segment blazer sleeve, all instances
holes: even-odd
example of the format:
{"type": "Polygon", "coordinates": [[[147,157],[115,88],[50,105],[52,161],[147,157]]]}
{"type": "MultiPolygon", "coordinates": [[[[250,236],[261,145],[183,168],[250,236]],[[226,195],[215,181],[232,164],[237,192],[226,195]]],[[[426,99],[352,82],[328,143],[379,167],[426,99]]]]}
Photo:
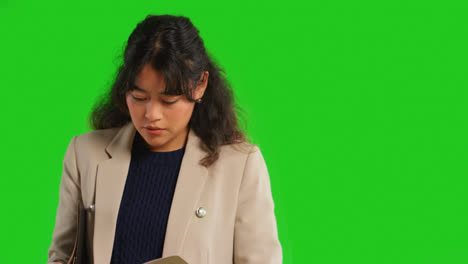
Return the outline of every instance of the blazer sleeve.
{"type": "Polygon", "coordinates": [[[275,264],[282,263],[282,247],[279,241],[276,220],[274,212],[274,204],[270,184],[269,176],[265,162],[260,150],[255,144],[247,158],[239,192],[238,201],[234,231],[234,253],[233,260],[235,264],[249,264],[253,263],[260,264],[275,264]]]}
{"type": "Polygon", "coordinates": [[[68,261],[73,249],[77,228],[76,224],[78,203],[81,199],[81,192],[79,180],[79,174],[77,169],[75,148],[76,136],[74,136],[68,146],[63,161],[63,170],[60,183],[58,208],[57,208],[55,225],[52,236],[52,243],[48,250],[48,264],[57,262],[66,263],[68,261]]]}

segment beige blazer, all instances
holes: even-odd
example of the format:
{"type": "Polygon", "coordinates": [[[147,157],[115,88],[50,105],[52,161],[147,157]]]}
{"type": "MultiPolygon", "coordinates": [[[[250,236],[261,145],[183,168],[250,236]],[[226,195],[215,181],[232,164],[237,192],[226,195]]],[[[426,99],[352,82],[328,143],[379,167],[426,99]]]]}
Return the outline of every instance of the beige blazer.
{"type": "MultiPolygon", "coordinates": [[[[247,143],[241,143],[221,146],[219,159],[207,169],[198,163],[205,155],[199,144],[201,139],[190,128],[170,211],[163,249],[163,257],[178,255],[185,259],[189,264],[262,263],[276,264],[282,262],[282,247],[279,241],[269,176],[264,159],[258,146],[247,143]],[[197,210],[201,207],[205,209],[206,215],[197,214],[197,210]]],[[[63,170],[60,186],[56,221],[52,236],[52,242],[48,252],[48,263],[67,261],[71,253],[76,232],[77,204],[82,200],[87,210],[87,242],[90,247],[87,254],[92,257],[91,263],[99,264],[110,263],[118,212],[131,159],[131,148],[136,131],[134,124],[130,122],[120,128],[113,128],[92,131],[73,137],[67,148],[63,161],[63,170]]]]}

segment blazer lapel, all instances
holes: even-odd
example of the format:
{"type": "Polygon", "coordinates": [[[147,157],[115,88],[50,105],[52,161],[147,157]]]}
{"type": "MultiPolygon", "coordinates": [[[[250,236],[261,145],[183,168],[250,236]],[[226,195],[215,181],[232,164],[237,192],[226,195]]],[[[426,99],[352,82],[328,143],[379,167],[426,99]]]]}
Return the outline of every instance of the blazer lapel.
{"type": "Polygon", "coordinates": [[[94,259],[94,263],[110,263],[113,245],[117,217],[130,163],[131,153],[131,148],[136,130],[131,122],[122,127],[110,143],[105,150],[109,154],[110,158],[99,163],[97,170],[95,202],[95,220],[93,244],[94,259]]]}
{"type": "MultiPolygon", "coordinates": [[[[110,263],[114,240],[116,223],[131,158],[131,149],[136,131],[132,121],[123,126],[105,149],[110,158],[99,163],[97,168],[94,233],[93,241],[94,263],[110,263]]],[[[196,204],[199,198],[208,173],[206,168],[198,163],[206,154],[200,147],[200,140],[190,128],[188,135],[185,152],[182,161],[168,220],[162,257],[180,254],[185,236],[185,232],[188,227],[189,221],[195,214],[196,204]]]]}
{"type": "Polygon", "coordinates": [[[182,248],[185,237],[186,231],[189,226],[190,221],[195,215],[198,201],[203,190],[204,185],[208,175],[208,169],[198,163],[207,154],[200,147],[201,139],[195,135],[194,131],[190,128],[188,135],[185,152],[182,160],[174,195],[169,215],[165,238],[162,257],[166,257],[174,255],[180,255],[182,252],[182,248]]]}

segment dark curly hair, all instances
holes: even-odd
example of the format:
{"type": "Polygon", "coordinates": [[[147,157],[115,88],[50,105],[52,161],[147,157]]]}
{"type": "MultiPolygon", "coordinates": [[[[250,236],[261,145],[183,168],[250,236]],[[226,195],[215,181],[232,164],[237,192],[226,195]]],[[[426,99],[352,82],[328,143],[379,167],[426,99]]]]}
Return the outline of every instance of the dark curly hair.
{"type": "MultiPolygon", "coordinates": [[[[92,129],[105,129],[123,126],[131,120],[125,98],[126,92],[133,89],[133,84],[137,75],[146,64],[150,62],[154,69],[160,71],[166,81],[165,92],[169,94],[184,94],[190,102],[196,102],[192,95],[192,87],[196,87],[201,75],[205,71],[209,72],[207,85],[202,102],[195,105],[191,118],[188,124],[202,141],[202,148],[209,154],[199,162],[207,168],[219,158],[219,146],[228,144],[245,142],[248,140],[245,132],[240,127],[238,116],[242,117],[243,112],[241,108],[235,104],[231,86],[225,76],[225,70],[217,66],[209,56],[197,29],[187,17],[168,15],[147,15],[145,19],[138,24],[129,37],[124,52],[123,62],[118,68],[111,90],[102,96],[93,107],[89,120],[92,129]]],[[[246,122],[242,119],[245,128],[246,122]]]]}

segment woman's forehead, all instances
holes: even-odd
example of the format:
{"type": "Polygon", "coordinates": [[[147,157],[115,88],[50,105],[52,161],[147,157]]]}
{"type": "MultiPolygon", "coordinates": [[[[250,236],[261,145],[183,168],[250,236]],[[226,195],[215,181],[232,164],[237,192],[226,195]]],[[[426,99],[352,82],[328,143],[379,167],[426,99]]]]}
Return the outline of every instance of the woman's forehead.
{"type": "Polygon", "coordinates": [[[136,77],[135,80],[135,86],[138,86],[137,87],[145,90],[149,89],[154,90],[164,90],[165,86],[165,79],[162,73],[159,71],[153,69],[150,64],[146,64],[136,77]]]}
{"type": "Polygon", "coordinates": [[[154,69],[150,63],[147,63],[138,74],[135,79],[134,86],[133,84],[132,90],[136,90],[147,93],[151,94],[166,95],[180,95],[184,94],[184,87],[180,87],[187,84],[189,88],[185,91],[190,93],[192,85],[190,82],[185,84],[174,79],[166,79],[163,73],[159,70],[154,69]]]}

